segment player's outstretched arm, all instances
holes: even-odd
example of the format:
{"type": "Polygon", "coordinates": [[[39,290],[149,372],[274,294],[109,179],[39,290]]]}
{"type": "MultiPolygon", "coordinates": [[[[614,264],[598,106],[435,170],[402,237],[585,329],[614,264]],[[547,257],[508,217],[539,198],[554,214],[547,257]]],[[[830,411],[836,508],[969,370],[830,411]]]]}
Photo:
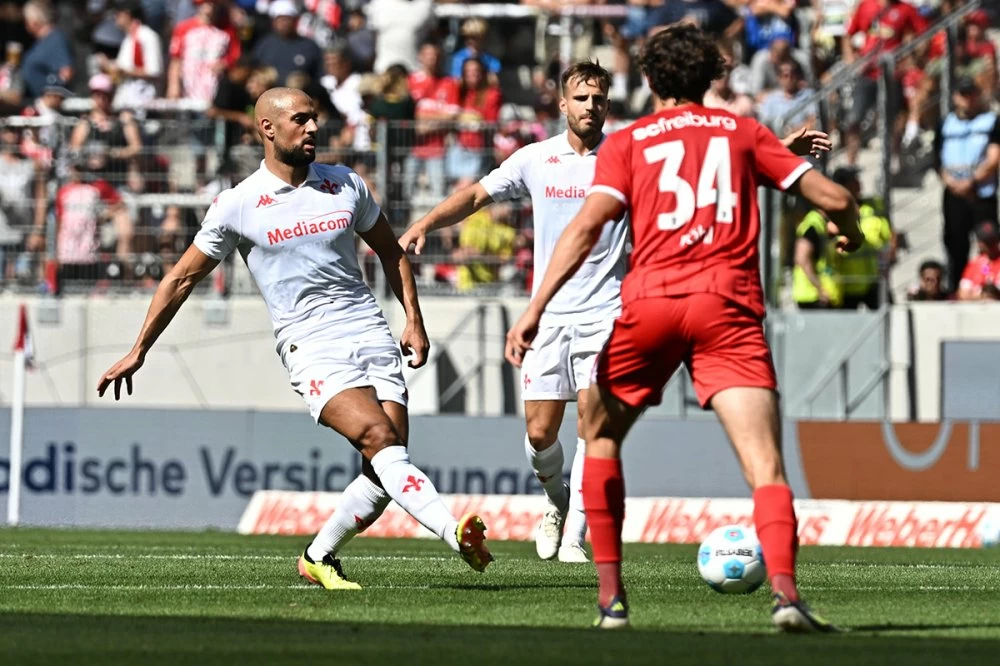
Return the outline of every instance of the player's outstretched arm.
{"type": "Polygon", "coordinates": [[[415,254],[420,255],[426,241],[426,234],[442,228],[454,225],[493,202],[490,196],[482,185],[477,182],[451,195],[405,231],[399,239],[399,246],[405,251],[409,251],[413,245],[415,254]]]}
{"type": "Polygon", "coordinates": [[[816,207],[826,212],[828,218],[836,228],[838,236],[837,247],[842,252],[851,252],[859,249],[864,242],[864,236],[859,223],[859,211],[856,203],[848,190],[832,181],[814,169],[810,169],[790,188],[792,192],[799,194],[816,207]]]}
{"type": "Polygon", "coordinates": [[[429,342],[424,325],[418,299],[415,281],[410,262],[394,234],[384,213],[380,213],[378,221],[370,230],[359,234],[378,256],[388,281],[396,297],[403,307],[406,315],[406,325],[400,339],[401,350],[404,356],[414,356],[407,364],[413,368],[419,368],[426,363],[429,347],[429,342]]]}
{"type": "Polygon", "coordinates": [[[218,261],[209,257],[193,244],[161,281],[154,295],[138,337],[131,351],[101,376],[98,386],[98,392],[101,397],[113,382],[115,399],[119,400],[122,381],[124,380],[128,394],[132,395],[132,375],[142,367],[146,355],[154,343],[166,328],[196,284],[206,276],[218,265],[218,261]]]}
{"type": "Polygon", "coordinates": [[[525,312],[507,335],[505,357],[516,367],[520,367],[524,355],[537,333],[539,320],[547,305],[563,285],[576,273],[600,238],[603,226],[609,221],[619,219],[624,212],[625,206],[617,198],[602,192],[595,192],[588,195],[581,209],[562,233],[554,249],[552,258],[546,270],[542,283],[525,312]]]}

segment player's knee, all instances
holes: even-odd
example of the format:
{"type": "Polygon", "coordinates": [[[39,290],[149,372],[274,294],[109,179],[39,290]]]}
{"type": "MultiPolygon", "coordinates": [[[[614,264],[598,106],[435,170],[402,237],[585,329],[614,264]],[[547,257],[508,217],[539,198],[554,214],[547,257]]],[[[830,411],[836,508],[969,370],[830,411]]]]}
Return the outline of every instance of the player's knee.
{"type": "Polygon", "coordinates": [[[362,450],[372,455],[385,448],[394,445],[401,444],[399,437],[391,423],[384,421],[369,424],[363,428],[361,436],[357,440],[362,450]]]}
{"type": "Polygon", "coordinates": [[[531,447],[537,451],[546,449],[553,445],[558,437],[558,430],[548,427],[544,424],[535,424],[529,423],[527,426],[527,437],[531,447]]]}

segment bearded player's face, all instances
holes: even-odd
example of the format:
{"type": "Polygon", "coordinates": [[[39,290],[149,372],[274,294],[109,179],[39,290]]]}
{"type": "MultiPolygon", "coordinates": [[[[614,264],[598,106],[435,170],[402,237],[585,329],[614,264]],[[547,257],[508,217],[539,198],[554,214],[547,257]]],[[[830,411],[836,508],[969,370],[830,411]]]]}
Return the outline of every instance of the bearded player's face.
{"type": "Polygon", "coordinates": [[[295,97],[288,107],[282,110],[275,125],[275,135],[274,139],[275,157],[281,162],[294,167],[305,166],[315,161],[316,151],[317,116],[312,101],[305,95],[295,97]]]}
{"type": "Polygon", "coordinates": [[[608,111],[608,100],[606,91],[603,91],[596,81],[587,81],[579,79],[573,79],[568,82],[564,95],[560,100],[560,110],[566,116],[570,131],[582,138],[587,138],[599,134],[602,130],[608,111]]]}

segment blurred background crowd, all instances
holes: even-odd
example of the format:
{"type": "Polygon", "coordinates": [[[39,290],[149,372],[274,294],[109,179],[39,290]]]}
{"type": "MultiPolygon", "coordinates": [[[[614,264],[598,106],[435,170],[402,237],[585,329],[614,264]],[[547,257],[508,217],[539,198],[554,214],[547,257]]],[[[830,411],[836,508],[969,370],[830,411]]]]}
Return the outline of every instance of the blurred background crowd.
{"type": "MultiPolygon", "coordinates": [[[[868,247],[847,261],[832,254],[821,213],[789,206],[782,220],[789,299],[803,309],[877,307],[890,297],[883,278],[909,244],[889,223],[890,213],[866,179],[864,153],[879,124],[879,66],[864,67],[826,114],[814,95],[862,57],[894,52],[967,4],[961,0],[662,0],[481,3],[419,0],[32,0],[0,2],[0,161],[0,280],[6,289],[41,289],[50,293],[150,288],[187,245],[212,197],[257,169],[262,152],[253,129],[253,102],[275,84],[299,88],[313,97],[320,112],[319,161],[347,163],[365,177],[395,226],[404,228],[451,192],[476,180],[519,148],[560,131],[557,81],[563,66],[576,59],[597,59],[613,73],[608,131],[650,110],[652,101],[634,62],[645,39],[664,25],[691,20],[716,37],[727,62],[728,76],[714,83],[705,104],[757,119],[779,132],[822,125],[835,139],[835,158],[823,166],[860,198],[868,247]]],[[[899,59],[886,86],[887,118],[897,174],[935,172],[944,187],[941,226],[945,256],[924,257],[909,296],[921,300],[996,298],[1000,275],[996,188],[1000,146],[996,50],[990,31],[995,17],[988,6],[965,14],[949,47],[946,30],[899,59]],[[952,112],[940,113],[943,75],[947,75],[952,112]]],[[[530,202],[487,208],[437,239],[418,268],[422,283],[457,292],[530,289],[533,233],[530,202]]],[[[213,287],[220,292],[233,288],[224,276],[213,287]]]]}

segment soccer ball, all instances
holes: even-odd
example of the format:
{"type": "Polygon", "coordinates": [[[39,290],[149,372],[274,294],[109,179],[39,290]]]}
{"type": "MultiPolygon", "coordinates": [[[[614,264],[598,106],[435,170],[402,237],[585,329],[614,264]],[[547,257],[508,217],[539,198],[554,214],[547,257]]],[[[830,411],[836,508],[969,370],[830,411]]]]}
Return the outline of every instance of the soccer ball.
{"type": "Polygon", "coordinates": [[[980,534],[981,546],[985,548],[991,548],[1000,547],[1000,519],[988,520],[983,523],[980,534]]]}
{"type": "Polygon", "coordinates": [[[749,594],[756,590],[766,579],[766,571],[761,547],[754,529],[738,525],[727,525],[715,529],[700,546],[697,557],[699,573],[708,585],[718,592],[728,594],[749,594]]]}

